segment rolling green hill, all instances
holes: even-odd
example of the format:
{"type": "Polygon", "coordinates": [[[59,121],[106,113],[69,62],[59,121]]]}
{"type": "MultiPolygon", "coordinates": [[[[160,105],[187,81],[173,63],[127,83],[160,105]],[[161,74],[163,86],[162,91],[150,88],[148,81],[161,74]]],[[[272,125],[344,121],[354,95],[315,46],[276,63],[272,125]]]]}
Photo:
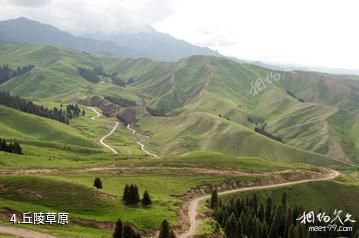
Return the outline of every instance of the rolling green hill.
{"type": "Polygon", "coordinates": [[[72,128],[54,120],[48,119],[25,113],[12,109],[0,105],[0,128],[2,137],[26,141],[38,141],[59,143],[76,145],[86,147],[94,147],[94,142],[90,140],[84,136],[80,134],[80,132],[72,128]]]}
{"type": "Polygon", "coordinates": [[[60,102],[72,102],[87,97],[113,95],[137,101],[137,106],[131,107],[136,117],[130,121],[140,133],[148,134],[152,139],[147,142],[148,148],[164,157],[196,150],[203,151],[216,151],[233,155],[250,156],[260,156],[271,160],[305,162],[320,164],[330,163],[329,157],[334,159],[359,162],[358,106],[359,82],[356,76],[337,76],[315,73],[273,71],[250,64],[240,64],[222,57],[194,56],[175,62],[162,62],[145,59],[117,59],[48,46],[35,46],[20,44],[0,43],[0,64],[8,64],[12,67],[34,64],[36,68],[25,74],[14,78],[0,85],[0,89],[44,103],[55,101],[60,102]],[[77,67],[92,68],[101,67],[107,76],[101,76],[99,83],[92,83],[79,74],[77,67]],[[265,88],[255,96],[250,95],[252,85],[259,79],[264,79],[271,74],[281,74],[279,81],[265,82],[265,88]],[[273,140],[254,131],[254,127],[264,127],[267,132],[282,138],[285,144],[273,140]],[[128,85],[119,87],[108,75],[114,75],[128,85]]]}

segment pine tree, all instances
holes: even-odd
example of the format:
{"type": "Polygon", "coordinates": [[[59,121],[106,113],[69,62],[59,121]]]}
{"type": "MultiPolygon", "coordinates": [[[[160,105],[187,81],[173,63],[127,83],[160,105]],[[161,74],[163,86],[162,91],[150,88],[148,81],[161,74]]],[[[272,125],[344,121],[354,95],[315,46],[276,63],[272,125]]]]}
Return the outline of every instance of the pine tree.
{"type": "Polygon", "coordinates": [[[238,236],[238,237],[242,237],[243,235],[244,230],[243,228],[243,224],[241,223],[241,219],[238,219],[236,225],[236,232],[238,236]]]}
{"type": "Polygon", "coordinates": [[[236,227],[236,223],[237,223],[235,215],[232,213],[227,220],[224,228],[226,236],[226,238],[237,238],[237,233],[236,235],[237,230],[236,227]]]}
{"type": "Polygon", "coordinates": [[[267,223],[267,224],[271,224],[271,220],[272,208],[272,201],[271,197],[268,197],[266,201],[266,208],[265,215],[265,219],[267,223]]]}
{"type": "Polygon", "coordinates": [[[302,223],[298,225],[298,237],[306,237],[306,228],[303,223],[302,223]]]}
{"type": "Polygon", "coordinates": [[[174,232],[172,230],[167,220],[165,218],[161,224],[160,229],[159,238],[175,238],[174,232]]]}
{"type": "Polygon", "coordinates": [[[286,237],[291,238],[295,238],[295,234],[294,231],[295,233],[295,228],[293,224],[291,224],[288,231],[288,236],[286,237]]]}
{"type": "Polygon", "coordinates": [[[146,189],[143,195],[142,202],[143,207],[144,206],[148,206],[152,204],[152,201],[148,192],[147,191],[146,189]]]}
{"type": "Polygon", "coordinates": [[[269,237],[271,238],[275,238],[279,237],[280,233],[281,218],[282,220],[283,218],[283,206],[281,205],[280,204],[276,210],[271,226],[270,232],[269,233],[269,237]]]}
{"type": "Polygon", "coordinates": [[[287,192],[285,192],[282,194],[281,203],[283,205],[284,209],[286,209],[287,203],[287,192]]]}
{"type": "Polygon", "coordinates": [[[256,214],[257,212],[258,206],[258,202],[256,194],[254,192],[253,197],[251,203],[253,209],[256,214]]]}
{"type": "Polygon", "coordinates": [[[128,223],[124,223],[123,225],[123,229],[122,236],[124,238],[141,238],[141,236],[140,235],[132,225],[128,223]]]}
{"type": "Polygon", "coordinates": [[[136,205],[140,202],[140,198],[138,189],[136,185],[132,184],[130,185],[126,185],[124,189],[123,198],[123,200],[126,204],[131,205],[136,205]]]}
{"type": "Polygon", "coordinates": [[[131,193],[130,188],[128,184],[127,183],[124,189],[123,196],[122,200],[127,204],[130,204],[131,202],[131,193]]]}
{"type": "Polygon", "coordinates": [[[113,234],[113,238],[122,238],[123,226],[122,222],[119,218],[118,221],[116,223],[115,229],[113,234]]]}
{"type": "Polygon", "coordinates": [[[260,222],[264,222],[264,208],[263,204],[261,204],[258,212],[258,217],[260,221],[260,222]]]}
{"type": "Polygon", "coordinates": [[[22,149],[20,145],[16,142],[13,144],[13,153],[19,154],[23,154],[22,151],[22,149]]]}
{"type": "MultiPolygon", "coordinates": [[[[352,232],[355,232],[353,236],[355,238],[359,238],[359,229],[355,229],[357,230],[352,232]]],[[[357,219],[357,221],[358,221],[358,220],[357,219]]]]}
{"type": "Polygon", "coordinates": [[[98,189],[102,189],[103,188],[101,179],[98,177],[96,177],[94,181],[93,186],[97,188],[98,189]]]}
{"type": "Polygon", "coordinates": [[[210,206],[213,210],[218,204],[218,192],[215,190],[213,190],[211,195],[210,206]]]}
{"type": "Polygon", "coordinates": [[[133,188],[133,203],[136,204],[140,202],[139,190],[138,189],[137,185],[134,185],[133,188]]]}

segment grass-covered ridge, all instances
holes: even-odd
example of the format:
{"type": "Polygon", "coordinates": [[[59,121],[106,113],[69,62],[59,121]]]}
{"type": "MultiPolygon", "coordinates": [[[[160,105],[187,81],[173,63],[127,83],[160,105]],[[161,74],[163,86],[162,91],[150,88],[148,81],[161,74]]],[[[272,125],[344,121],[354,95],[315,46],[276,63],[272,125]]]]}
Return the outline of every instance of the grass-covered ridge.
{"type": "MultiPolygon", "coordinates": [[[[13,67],[29,64],[36,65],[31,71],[10,80],[0,85],[0,89],[32,99],[44,102],[75,102],[86,97],[97,96],[116,98],[132,102],[128,107],[136,113],[134,121],[139,131],[148,134],[153,138],[147,141],[149,149],[158,153],[163,157],[184,153],[195,150],[216,151],[233,155],[250,156],[265,156],[272,160],[283,161],[309,162],[329,158],[355,162],[358,158],[357,140],[358,112],[354,106],[357,99],[358,80],[353,76],[334,76],[323,74],[311,74],[273,71],[250,64],[239,64],[223,57],[195,56],[173,62],[161,62],[144,59],[118,59],[84,53],[52,46],[35,46],[23,44],[0,43],[0,51],[3,56],[0,60],[0,64],[8,64],[13,67]],[[255,96],[250,96],[251,85],[258,79],[264,78],[271,73],[278,73],[286,76],[279,81],[266,85],[266,89],[255,96]],[[102,73],[99,82],[91,82],[83,78],[78,71],[78,67],[90,69],[101,69],[102,73]],[[274,136],[283,138],[285,145],[278,143],[255,132],[253,128],[265,126],[266,131],[274,136]],[[119,86],[109,75],[116,75],[124,84],[119,86]],[[345,124],[340,123],[339,114],[348,115],[345,124]],[[300,101],[288,94],[288,90],[297,97],[304,99],[300,101]],[[350,136],[346,136],[346,131],[351,131],[350,136]]],[[[121,146],[127,144],[128,140],[122,140],[121,146]]],[[[133,150],[122,147],[131,154],[133,150]]]]}

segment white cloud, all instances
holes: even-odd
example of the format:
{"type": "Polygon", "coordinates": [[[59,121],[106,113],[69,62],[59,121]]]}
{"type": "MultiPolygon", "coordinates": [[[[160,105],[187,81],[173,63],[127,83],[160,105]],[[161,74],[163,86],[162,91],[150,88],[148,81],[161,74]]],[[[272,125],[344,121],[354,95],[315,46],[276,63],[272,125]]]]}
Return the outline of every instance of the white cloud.
{"type": "Polygon", "coordinates": [[[356,28],[359,18],[357,11],[359,4],[356,0],[341,1],[337,0],[226,0],[82,0],[73,0],[69,1],[57,0],[0,0],[0,20],[22,16],[54,25],[64,30],[74,33],[101,32],[116,32],[141,27],[146,24],[153,26],[158,30],[169,33],[178,38],[203,46],[207,46],[217,50],[224,54],[240,58],[276,62],[287,62],[297,64],[349,68],[359,68],[359,49],[357,45],[359,41],[359,33],[356,28]]]}
{"type": "Polygon", "coordinates": [[[247,59],[277,62],[290,62],[296,64],[304,64],[308,65],[351,68],[359,68],[359,59],[357,61],[359,36],[357,25],[359,18],[357,11],[359,4],[356,0],[343,1],[321,0],[312,1],[308,0],[214,0],[210,1],[202,0],[191,1],[185,0],[174,14],[170,16],[165,20],[155,25],[156,29],[167,32],[179,38],[204,46],[211,46],[225,54],[247,59]]]}
{"type": "Polygon", "coordinates": [[[51,0],[9,0],[8,3],[10,3],[21,6],[32,7],[41,7],[51,3],[51,0]]]}
{"type": "Polygon", "coordinates": [[[161,21],[173,13],[179,0],[137,0],[133,1],[129,0],[73,0],[69,1],[57,0],[0,0],[1,7],[0,12],[0,19],[2,20],[24,16],[36,20],[54,25],[64,30],[70,31],[74,33],[97,32],[118,32],[137,27],[141,27],[146,24],[151,25],[161,21]]]}

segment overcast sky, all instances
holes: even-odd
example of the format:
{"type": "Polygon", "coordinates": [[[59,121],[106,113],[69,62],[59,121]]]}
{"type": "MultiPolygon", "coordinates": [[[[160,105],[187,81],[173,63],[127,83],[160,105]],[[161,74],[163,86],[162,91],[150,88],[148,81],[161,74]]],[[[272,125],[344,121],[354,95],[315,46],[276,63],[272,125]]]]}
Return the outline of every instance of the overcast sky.
{"type": "Polygon", "coordinates": [[[229,56],[234,56],[242,59],[259,60],[268,62],[300,64],[304,65],[359,69],[359,33],[358,29],[359,17],[359,2],[355,0],[338,1],[323,0],[198,0],[32,0],[0,0],[0,20],[23,16],[59,27],[61,29],[77,34],[93,32],[115,32],[141,28],[145,25],[151,26],[159,31],[168,33],[178,38],[200,46],[207,46],[229,56]]]}

